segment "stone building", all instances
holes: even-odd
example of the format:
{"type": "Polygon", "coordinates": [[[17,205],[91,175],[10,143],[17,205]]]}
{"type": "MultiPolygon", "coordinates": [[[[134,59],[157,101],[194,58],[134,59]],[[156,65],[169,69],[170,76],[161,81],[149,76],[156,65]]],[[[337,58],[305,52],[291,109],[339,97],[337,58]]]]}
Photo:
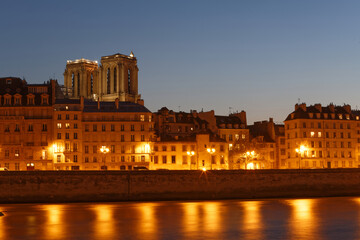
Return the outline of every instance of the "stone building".
{"type": "Polygon", "coordinates": [[[121,102],[117,99],[113,102],[88,101],[81,96],[80,100],[72,99],[68,99],[56,100],[54,108],[54,135],[55,135],[53,156],[54,160],[54,166],[56,170],[132,170],[140,167],[149,168],[151,148],[154,135],[152,117],[152,113],[145,107],[137,103],[125,102],[121,102]],[[101,149],[109,149],[102,152],[101,149]]]}
{"type": "Polygon", "coordinates": [[[285,148],[284,125],[280,124],[275,124],[272,118],[270,118],[269,121],[254,122],[253,125],[248,126],[250,133],[250,149],[256,153],[253,159],[251,159],[252,167],[256,169],[276,169],[280,167],[280,163],[285,157],[285,148]]]}
{"type": "Polygon", "coordinates": [[[360,123],[358,111],[352,111],[350,105],[338,106],[331,104],[325,107],[318,104],[308,106],[304,103],[295,105],[295,110],[289,114],[285,121],[285,130],[287,159],[285,168],[291,169],[292,168],[351,168],[358,167],[359,151],[358,153],[360,127],[360,123]]]}
{"type": "Polygon", "coordinates": [[[100,66],[97,61],[93,61],[85,59],[69,60],[67,62],[64,74],[64,81],[66,92],[69,98],[76,99],[83,97],[86,99],[91,99],[105,101],[114,101],[118,98],[120,102],[132,102],[137,103],[141,97],[138,93],[138,72],[137,61],[132,52],[129,56],[119,53],[112,55],[101,57],[100,66]]]}
{"type": "Polygon", "coordinates": [[[52,148],[53,136],[52,120],[53,110],[52,106],[55,102],[57,82],[53,80],[43,84],[29,84],[20,78],[9,77],[0,79],[0,167],[5,167],[10,170],[32,170],[36,169],[43,170],[53,170],[52,148]]]}
{"type": "Polygon", "coordinates": [[[228,144],[223,140],[208,132],[201,132],[203,133],[198,133],[185,137],[177,137],[164,139],[161,141],[154,142],[154,147],[152,157],[152,164],[150,169],[157,170],[157,169],[180,170],[208,170],[229,169],[228,154],[228,144]]]}

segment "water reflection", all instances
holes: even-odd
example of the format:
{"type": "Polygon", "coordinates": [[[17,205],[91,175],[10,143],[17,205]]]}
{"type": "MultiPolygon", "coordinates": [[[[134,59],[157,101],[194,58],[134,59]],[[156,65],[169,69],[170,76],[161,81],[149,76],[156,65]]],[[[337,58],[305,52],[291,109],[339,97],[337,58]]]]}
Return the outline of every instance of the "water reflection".
{"type": "Polygon", "coordinates": [[[309,239],[314,238],[319,239],[318,232],[319,230],[316,217],[313,208],[316,203],[316,199],[295,199],[293,200],[287,200],[288,204],[292,207],[292,213],[290,221],[290,230],[292,239],[309,239]]]}
{"type": "Polygon", "coordinates": [[[151,239],[156,239],[158,227],[162,227],[157,225],[157,219],[155,215],[156,207],[159,205],[155,203],[144,203],[135,209],[137,209],[139,215],[138,222],[136,225],[137,227],[138,225],[137,230],[140,236],[152,236],[151,239]]]}
{"type": "Polygon", "coordinates": [[[113,207],[109,205],[106,205],[100,204],[98,205],[92,205],[91,208],[94,212],[96,216],[95,222],[93,227],[96,238],[101,239],[109,239],[114,236],[115,236],[114,226],[113,211],[113,207]]]}
{"type": "Polygon", "coordinates": [[[45,215],[47,219],[44,230],[47,237],[50,238],[54,239],[60,237],[63,231],[64,223],[62,216],[63,214],[63,210],[64,206],[62,205],[45,205],[41,208],[45,211],[45,215]]]}
{"type": "Polygon", "coordinates": [[[244,230],[245,235],[245,239],[263,239],[262,231],[263,229],[261,215],[260,211],[261,203],[260,201],[245,201],[247,202],[242,202],[239,204],[243,207],[244,211],[243,220],[241,224],[244,230]]]}
{"type": "Polygon", "coordinates": [[[321,199],[301,199],[283,200],[279,199],[252,201],[244,201],[238,200],[226,201],[134,203],[67,204],[33,205],[28,204],[6,205],[0,205],[0,209],[5,212],[5,216],[0,218],[0,239],[187,239],[244,239],[248,240],[265,239],[359,239],[360,213],[360,198],[325,198],[321,199]]]}

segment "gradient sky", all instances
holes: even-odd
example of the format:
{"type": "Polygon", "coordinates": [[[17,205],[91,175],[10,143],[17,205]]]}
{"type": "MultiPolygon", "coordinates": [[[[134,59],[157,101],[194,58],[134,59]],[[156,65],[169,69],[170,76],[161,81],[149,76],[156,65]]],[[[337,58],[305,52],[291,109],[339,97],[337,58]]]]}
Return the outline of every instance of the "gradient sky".
{"type": "Polygon", "coordinates": [[[119,53],[128,54],[133,51],[138,60],[139,72],[139,89],[146,106],[153,112],[164,106],[177,111],[202,110],[206,111],[214,109],[217,115],[227,115],[230,107],[234,111],[246,110],[249,124],[273,117],[276,122],[282,122],[293,109],[298,100],[310,104],[321,103],[326,105],[332,102],[337,105],[350,104],[354,109],[360,106],[359,80],[360,76],[360,1],[303,0],[223,1],[200,0],[162,1],[74,1],[35,1],[2,0],[0,20],[0,77],[14,76],[24,78],[30,83],[41,83],[55,76],[62,84],[66,61],[81,58],[99,60],[103,56],[119,53]]]}

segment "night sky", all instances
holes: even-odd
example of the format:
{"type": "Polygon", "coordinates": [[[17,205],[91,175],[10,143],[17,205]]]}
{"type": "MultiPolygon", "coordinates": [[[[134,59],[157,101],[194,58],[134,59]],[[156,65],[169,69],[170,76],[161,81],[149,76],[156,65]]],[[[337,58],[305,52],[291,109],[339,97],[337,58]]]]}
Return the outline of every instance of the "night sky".
{"type": "Polygon", "coordinates": [[[0,19],[0,77],[24,77],[30,83],[41,83],[55,77],[62,84],[66,61],[81,58],[99,61],[102,56],[118,53],[128,54],[133,51],[138,60],[139,72],[139,89],[146,106],[153,112],[164,106],[177,111],[202,110],[207,111],[213,109],[219,114],[228,114],[230,110],[247,112],[248,122],[266,120],[272,116],[276,122],[282,122],[293,109],[298,100],[310,104],[321,103],[326,105],[332,102],[337,105],[350,104],[354,109],[360,106],[360,13],[360,1],[303,0],[223,1],[198,0],[162,1],[31,1],[2,0],[0,19]]]}

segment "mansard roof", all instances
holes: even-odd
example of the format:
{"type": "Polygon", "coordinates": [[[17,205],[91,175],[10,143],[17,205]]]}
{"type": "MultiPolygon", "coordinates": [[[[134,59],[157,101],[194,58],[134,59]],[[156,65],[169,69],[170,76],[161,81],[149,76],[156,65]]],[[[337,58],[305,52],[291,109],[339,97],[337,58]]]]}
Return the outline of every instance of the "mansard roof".
{"type": "Polygon", "coordinates": [[[352,111],[350,105],[338,106],[331,104],[325,107],[323,107],[319,104],[318,104],[307,106],[304,103],[299,105],[297,103],[295,106],[295,111],[289,114],[285,120],[286,121],[298,119],[312,119],[317,120],[315,119],[328,120],[355,120],[355,111],[352,111]]]}
{"type": "Polygon", "coordinates": [[[144,113],[151,113],[150,109],[149,111],[145,106],[135,103],[131,102],[119,102],[118,104],[118,108],[116,108],[115,102],[99,102],[100,107],[98,110],[98,102],[92,101],[85,101],[84,103],[84,107],[83,111],[86,112],[132,112],[137,113],[135,112],[144,113]]]}

